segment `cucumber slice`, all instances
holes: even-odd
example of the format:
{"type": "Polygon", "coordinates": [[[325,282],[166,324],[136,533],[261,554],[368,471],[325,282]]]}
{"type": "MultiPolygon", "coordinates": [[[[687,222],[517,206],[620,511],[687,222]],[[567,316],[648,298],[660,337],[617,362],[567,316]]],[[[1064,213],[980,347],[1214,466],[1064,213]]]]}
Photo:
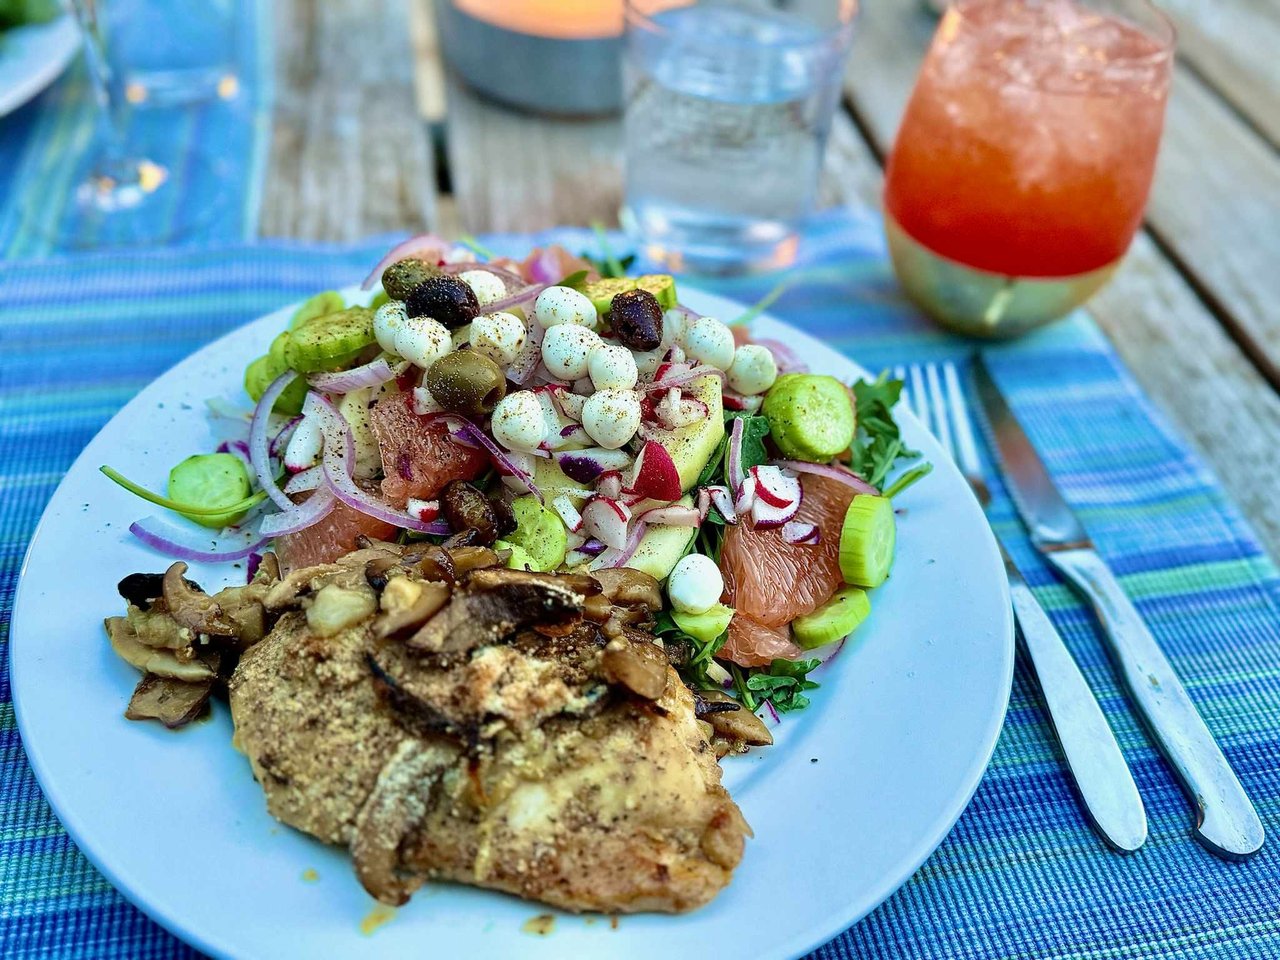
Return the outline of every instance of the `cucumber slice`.
{"type": "Polygon", "coordinates": [[[336,291],[325,291],[311,297],[305,301],[296,309],[289,322],[289,329],[294,329],[316,318],[344,310],[345,301],[341,294],[336,291]]]}
{"type": "Polygon", "coordinates": [[[349,307],[338,312],[316,317],[293,329],[284,348],[285,357],[290,367],[302,373],[308,373],[329,369],[350,359],[375,341],[373,326],[373,312],[365,307],[349,307]]]}
{"type": "Polygon", "coordinates": [[[670,611],[672,618],[679,628],[703,644],[712,642],[725,632],[735,612],[734,608],[721,604],[716,604],[704,613],[698,614],[685,613],[674,608],[670,611]]]}
{"type": "Polygon", "coordinates": [[[848,636],[864,621],[871,611],[870,601],[865,591],[855,587],[847,587],[837,592],[830,601],[810,614],[796,619],[792,624],[792,636],[796,643],[806,650],[824,646],[848,636]]]}
{"type": "Polygon", "coordinates": [[[636,289],[638,284],[635,279],[624,277],[605,278],[586,284],[582,291],[592,302],[601,318],[610,312],[613,297],[617,294],[636,289]]]}
{"type": "Polygon", "coordinates": [[[513,543],[502,540],[496,540],[493,546],[495,551],[507,550],[511,552],[511,556],[506,565],[510,569],[539,572],[539,568],[532,557],[521,547],[513,543]]]}
{"type": "Polygon", "coordinates": [[[636,286],[653,294],[664,311],[677,306],[678,300],[674,276],[662,274],[642,275],[634,281],[636,286]]]}
{"type": "Polygon", "coordinates": [[[893,560],[896,543],[896,523],[891,501],[883,497],[860,494],[854,497],[846,514],[842,529],[839,550],[839,563],[845,582],[865,587],[878,587],[887,577],[893,560]]]}
{"type": "MultiPolygon", "coordinates": [[[[267,354],[252,361],[245,370],[244,384],[246,392],[256,404],[270,384],[290,367],[283,357],[283,343],[288,341],[289,335],[286,331],[277,337],[267,354]]],[[[308,388],[305,378],[298,377],[284,391],[273,406],[274,412],[293,416],[301,411],[308,388]]]]}
{"type": "Polygon", "coordinates": [[[518,497],[511,504],[512,512],[517,525],[515,530],[506,537],[506,543],[524,551],[534,571],[544,572],[554,570],[564,562],[567,550],[567,531],[564,523],[554,511],[540,504],[533,495],[518,497]]]}
{"type": "MultiPolygon", "coordinates": [[[[242,460],[233,454],[224,453],[194,455],[181,462],[171,470],[168,483],[168,495],[170,499],[204,509],[211,509],[239,504],[251,494],[250,479],[242,460]]],[[[246,511],[241,510],[223,514],[206,515],[182,514],[200,525],[218,529],[236,522],[245,516],[246,511]]]]}
{"type": "Polygon", "coordinates": [[[855,436],[856,418],[850,391],[841,382],[827,375],[800,373],[789,373],[778,377],[766,395],[760,411],[769,422],[771,438],[785,458],[820,463],[825,463],[849,448],[855,436]]]}

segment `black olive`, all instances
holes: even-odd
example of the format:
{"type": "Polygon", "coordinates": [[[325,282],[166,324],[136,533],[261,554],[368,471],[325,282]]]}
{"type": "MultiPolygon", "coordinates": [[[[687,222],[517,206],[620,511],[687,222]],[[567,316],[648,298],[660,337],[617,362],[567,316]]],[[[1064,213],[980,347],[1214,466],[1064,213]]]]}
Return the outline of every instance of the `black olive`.
{"type": "Polygon", "coordinates": [[[654,350],[660,345],[663,333],[663,312],[659,303],[652,293],[642,289],[636,289],[617,294],[612,298],[610,312],[610,323],[614,333],[624,346],[639,352],[654,350]]]}
{"type": "MultiPolygon", "coordinates": [[[[153,602],[163,596],[163,574],[135,573],[123,578],[117,585],[118,592],[128,603],[143,610],[148,610],[153,602]]],[[[198,593],[203,593],[202,588],[192,580],[184,578],[184,582],[188,588],[198,593]]]]}
{"type": "Polygon", "coordinates": [[[498,521],[494,506],[476,487],[464,481],[455,480],[446,485],[440,497],[443,514],[455,532],[475,531],[476,536],[468,544],[489,546],[498,538],[498,521]]]}
{"type": "Polygon", "coordinates": [[[474,291],[463,281],[448,274],[427,279],[414,287],[405,300],[408,317],[426,316],[435,319],[449,329],[456,329],[469,323],[480,314],[480,307],[474,291]]]}
{"type": "Polygon", "coordinates": [[[382,278],[382,285],[389,297],[395,300],[405,300],[416,287],[432,277],[442,276],[441,270],[434,265],[418,259],[410,258],[394,262],[383,271],[382,278]]]}

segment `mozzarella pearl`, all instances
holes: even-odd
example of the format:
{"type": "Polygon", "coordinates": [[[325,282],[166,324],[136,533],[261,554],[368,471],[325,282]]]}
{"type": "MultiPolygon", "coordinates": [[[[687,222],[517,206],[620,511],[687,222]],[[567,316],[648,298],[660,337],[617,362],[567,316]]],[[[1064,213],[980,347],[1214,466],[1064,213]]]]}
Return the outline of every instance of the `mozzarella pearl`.
{"type": "Polygon", "coordinates": [[[500,366],[506,367],[513,363],[524,346],[526,338],[526,329],[523,321],[512,313],[500,312],[477,317],[470,326],[469,341],[472,348],[493,360],[500,366]]]}
{"type": "Polygon", "coordinates": [[[684,338],[684,347],[687,354],[700,362],[726,371],[733,363],[735,352],[735,343],[732,332],[725,324],[711,317],[700,317],[692,322],[686,330],[684,338]]]}
{"type": "Polygon", "coordinates": [[[760,345],[748,344],[736,348],[732,364],[727,372],[727,379],[730,389],[744,396],[750,396],[763,393],[773,386],[778,374],[776,363],[771,351],[760,345]]]}
{"type": "Polygon", "coordinates": [[[424,369],[453,350],[453,344],[450,332],[444,325],[428,317],[421,316],[406,318],[403,325],[394,333],[393,352],[424,369]]]}
{"type": "Polygon", "coordinates": [[[506,287],[504,282],[496,275],[486,270],[470,270],[459,273],[458,278],[467,284],[475,294],[481,308],[506,297],[506,287]]]}
{"type": "Polygon", "coordinates": [[[598,314],[591,300],[579,291],[563,286],[551,286],[538,295],[534,305],[534,315],[538,322],[547,329],[560,325],[569,324],[593,328],[597,324],[598,314]]]}
{"type": "Polygon", "coordinates": [[[672,571],[667,582],[667,593],[672,605],[677,611],[695,615],[705,613],[718,603],[724,589],[723,576],[715,561],[703,554],[691,553],[681,559],[672,571]]]}
{"type": "Polygon", "coordinates": [[[406,305],[403,301],[389,300],[378,308],[374,314],[373,325],[375,337],[380,347],[390,353],[396,353],[395,344],[395,336],[407,321],[406,305]]]}
{"type": "Polygon", "coordinates": [[[606,449],[618,449],[625,445],[636,433],[640,426],[642,413],[639,395],[634,390],[604,389],[596,392],[588,397],[583,405],[582,424],[589,436],[600,446],[606,449]]]}
{"type": "Polygon", "coordinates": [[[672,309],[665,312],[663,318],[663,346],[682,343],[688,316],[684,311],[672,309]]]}
{"type": "Polygon", "coordinates": [[[633,352],[633,358],[637,366],[638,373],[649,376],[655,373],[657,368],[661,362],[665,351],[660,348],[652,351],[633,352]]]}
{"type": "Polygon", "coordinates": [[[547,436],[547,426],[542,405],[536,395],[530,391],[518,391],[506,395],[496,406],[492,415],[491,427],[494,438],[510,451],[527,452],[537,449],[547,436]]]}
{"type": "Polygon", "coordinates": [[[542,356],[544,365],[553,376],[566,381],[576,380],[587,375],[591,353],[601,345],[599,335],[586,327],[570,323],[563,323],[547,330],[542,341],[542,356]]]}
{"type": "Polygon", "coordinates": [[[634,389],[638,379],[638,371],[635,359],[627,348],[619,345],[601,345],[591,352],[588,363],[588,370],[592,383],[596,390],[609,389],[634,389]]]}

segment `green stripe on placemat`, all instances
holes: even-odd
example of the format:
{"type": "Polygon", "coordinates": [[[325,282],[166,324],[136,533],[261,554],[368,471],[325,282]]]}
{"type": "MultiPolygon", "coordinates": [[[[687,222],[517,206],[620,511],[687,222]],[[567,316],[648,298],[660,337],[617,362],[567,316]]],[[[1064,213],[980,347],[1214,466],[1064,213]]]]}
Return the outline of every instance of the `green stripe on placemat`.
{"type": "MultiPolygon", "coordinates": [[[[998,479],[992,473],[995,523],[1082,665],[1130,760],[1150,816],[1152,838],[1138,855],[1109,854],[1083,819],[1028,673],[1019,666],[1004,731],[987,775],[955,830],[912,880],[866,920],[816,952],[817,958],[943,958],[947,960],[1280,957],[1280,854],[1274,839],[1248,864],[1227,864],[1200,849],[1191,837],[1189,806],[1128,708],[1086,609],[1060,584],[1027,543],[998,479]]],[[[1090,321],[1079,316],[1001,349],[992,366],[1044,457],[1164,646],[1253,797],[1273,837],[1280,822],[1280,579],[1247,526],[1207,472],[1147,402],[1090,321]]],[[[0,607],[8,610],[26,540],[62,472],[115,408],[173,363],[227,330],[308,293],[357,281],[385,247],[372,242],[359,248],[313,248],[277,244],[71,259],[0,268],[0,607]]],[[[0,957],[170,958],[192,955],[112,891],[60,832],[25,763],[13,724],[6,669],[0,687],[0,957]]],[[[963,359],[973,347],[930,326],[898,295],[873,221],[833,213],[813,223],[791,287],[772,311],[874,369],[928,359],[963,359]]],[[[698,285],[752,303],[777,283],[775,275],[698,285]]],[[[589,230],[546,234],[576,250],[595,249],[589,230]]],[[[494,238],[484,243],[502,252],[523,252],[530,238],[494,238]]],[[[0,629],[0,652],[7,650],[7,617],[0,629]]]]}

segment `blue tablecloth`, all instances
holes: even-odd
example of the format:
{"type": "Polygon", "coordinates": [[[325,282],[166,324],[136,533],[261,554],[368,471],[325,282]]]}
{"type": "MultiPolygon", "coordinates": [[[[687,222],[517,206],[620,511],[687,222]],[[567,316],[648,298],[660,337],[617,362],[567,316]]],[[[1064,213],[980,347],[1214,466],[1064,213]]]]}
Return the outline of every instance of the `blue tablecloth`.
{"type": "MultiPolygon", "coordinates": [[[[819,958],[1229,958],[1280,957],[1280,840],[1246,864],[1223,863],[1191,839],[1189,806],[1134,719],[1100,646],[1092,617],[1031,551],[997,481],[993,516],[1018,562],[1071,645],[1116,730],[1145,800],[1151,823],[1150,841],[1136,856],[1108,853],[1083,819],[1028,673],[1018,668],[1007,723],[986,778],[955,830],[912,880],[869,918],[814,954],[819,958]]],[[[999,350],[995,369],[1046,461],[1155,631],[1253,797],[1273,837],[1280,820],[1280,580],[1245,523],[1201,464],[1149,405],[1090,320],[1079,316],[999,350]]],[[[386,245],[374,241],[353,249],[269,243],[0,264],[0,611],[10,609],[20,559],[41,510],[71,460],[106,419],[150,379],[224,331],[313,291],[357,281],[386,245]]],[[[75,849],[42,798],[20,750],[5,669],[0,677],[0,957],[169,958],[191,953],[121,898],[75,849]]],[[[820,218],[809,231],[798,281],[773,309],[777,315],[832,343],[872,369],[927,358],[964,358],[974,346],[931,327],[897,294],[875,221],[843,211],[820,218]]],[[[701,284],[748,303],[763,295],[776,276],[701,284]]],[[[565,230],[548,235],[576,249],[595,249],[590,233],[565,230]]],[[[524,251],[530,239],[487,238],[499,250],[524,251]]],[[[7,649],[7,615],[0,627],[0,658],[7,649]]]]}

